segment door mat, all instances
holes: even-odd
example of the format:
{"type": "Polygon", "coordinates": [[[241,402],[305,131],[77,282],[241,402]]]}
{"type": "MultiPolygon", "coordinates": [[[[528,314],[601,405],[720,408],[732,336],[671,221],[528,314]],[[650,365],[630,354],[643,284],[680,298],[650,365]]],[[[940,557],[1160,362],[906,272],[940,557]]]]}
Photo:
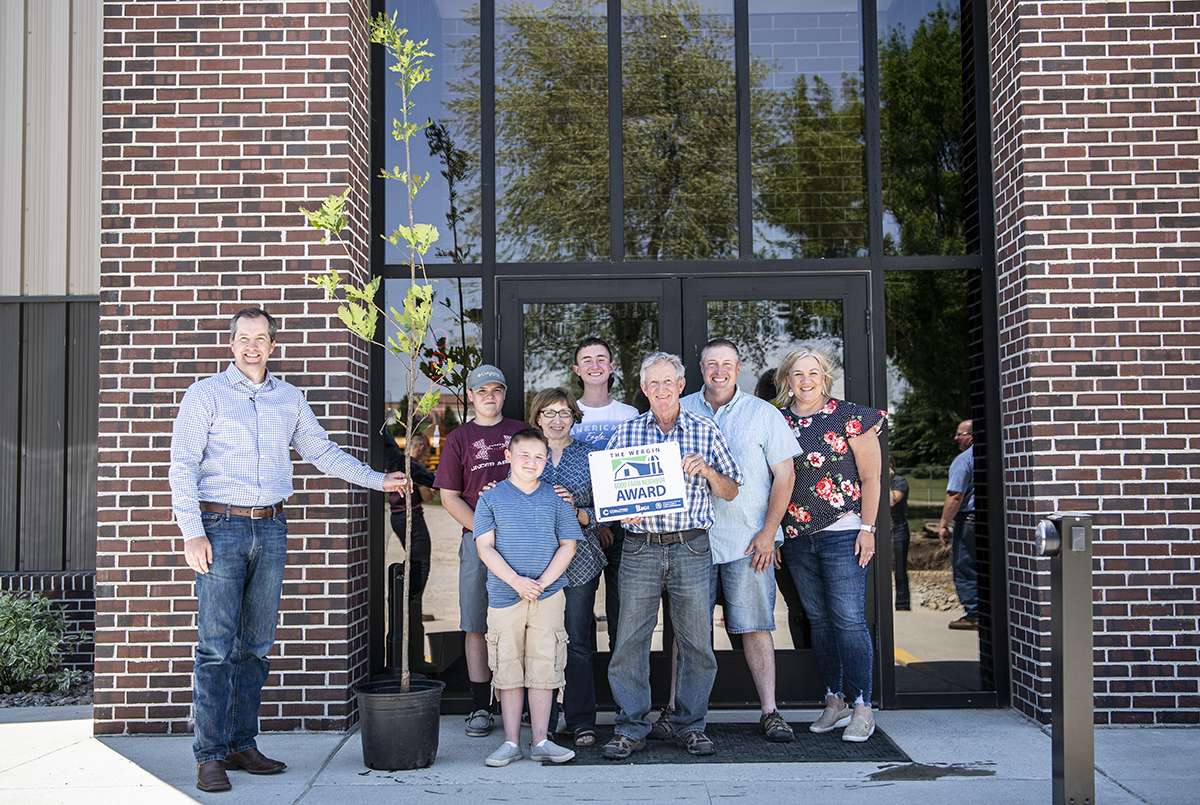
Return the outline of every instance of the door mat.
{"type": "MultiPolygon", "coordinates": [[[[756,724],[724,723],[708,723],[705,732],[717,747],[714,755],[702,757],[692,756],[672,739],[665,741],[647,740],[644,747],[627,759],[614,761],[603,759],[602,746],[612,734],[606,729],[600,729],[598,743],[590,747],[572,747],[577,754],[574,760],[561,766],[584,765],[632,765],[702,763],[728,764],[737,763],[817,763],[821,762],[910,763],[911,759],[878,725],[871,739],[861,744],[841,741],[841,729],[820,735],[811,733],[806,723],[791,723],[796,739],[788,744],[767,742],[756,724]]],[[[566,736],[559,745],[572,746],[566,736]]]]}

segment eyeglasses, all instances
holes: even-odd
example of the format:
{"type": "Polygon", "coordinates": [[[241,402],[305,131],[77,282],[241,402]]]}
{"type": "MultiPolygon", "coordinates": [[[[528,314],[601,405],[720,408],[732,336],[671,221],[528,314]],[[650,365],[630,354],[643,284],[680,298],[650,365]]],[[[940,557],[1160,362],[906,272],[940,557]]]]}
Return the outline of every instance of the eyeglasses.
{"type": "Polygon", "coordinates": [[[545,409],[540,412],[540,416],[549,419],[568,419],[573,418],[573,413],[568,409],[545,409]]]}
{"type": "Polygon", "coordinates": [[[967,431],[965,432],[956,432],[955,437],[961,436],[972,435],[973,431],[967,431]]]}

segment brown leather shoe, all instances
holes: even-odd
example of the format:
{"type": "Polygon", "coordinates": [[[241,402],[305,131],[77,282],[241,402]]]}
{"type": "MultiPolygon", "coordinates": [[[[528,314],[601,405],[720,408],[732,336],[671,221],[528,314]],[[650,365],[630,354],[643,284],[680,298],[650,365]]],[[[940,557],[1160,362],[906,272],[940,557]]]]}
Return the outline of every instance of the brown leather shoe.
{"type": "Polygon", "coordinates": [[[225,770],[225,762],[218,760],[213,760],[198,764],[197,788],[202,791],[209,792],[227,791],[232,788],[225,770]]]}
{"type": "Polygon", "coordinates": [[[242,752],[227,754],[224,763],[225,768],[231,770],[245,770],[252,774],[259,775],[266,775],[278,773],[287,768],[285,763],[265,757],[257,748],[252,748],[242,752]]]}
{"type": "Polygon", "coordinates": [[[965,616],[948,623],[948,628],[954,630],[979,630],[979,623],[977,619],[973,620],[965,616]]]}

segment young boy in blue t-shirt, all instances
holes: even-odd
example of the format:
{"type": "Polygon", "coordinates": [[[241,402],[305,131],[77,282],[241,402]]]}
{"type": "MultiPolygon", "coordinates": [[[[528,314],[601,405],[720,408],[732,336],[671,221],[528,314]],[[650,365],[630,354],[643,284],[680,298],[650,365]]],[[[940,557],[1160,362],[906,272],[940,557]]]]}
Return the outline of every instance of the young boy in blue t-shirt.
{"type": "Polygon", "coordinates": [[[523,703],[527,692],[532,733],[531,759],[541,762],[563,763],[574,758],[575,753],[548,740],[548,726],[555,691],[563,686],[567,638],[564,624],[566,569],[574,555],[577,541],[583,538],[574,508],[558,496],[552,485],[539,480],[549,456],[549,443],[539,431],[527,428],[513,435],[505,454],[511,470],[508,478],[480,496],[475,512],[473,532],[478,555],[488,569],[487,647],[493,687],[499,694],[506,741],[486,759],[486,766],[500,767],[523,757],[519,744],[523,703]]]}

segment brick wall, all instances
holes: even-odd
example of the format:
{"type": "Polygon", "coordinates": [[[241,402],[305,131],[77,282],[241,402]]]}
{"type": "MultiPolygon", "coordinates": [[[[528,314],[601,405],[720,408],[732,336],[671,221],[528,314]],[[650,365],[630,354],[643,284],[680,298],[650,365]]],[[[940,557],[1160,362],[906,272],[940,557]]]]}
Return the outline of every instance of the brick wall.
{"type": "Polygon", "coordinates": [[[1197,723],[1200,719],[1200,643],[1197,497],[1200,487],[1200,258],[1199,81],[1200,4],[1189,2],[1040,3],[999,0],[991,5],[993,106],[1005,449],[1014,705],[1045,721],[1049,706],[1049,562],[1032,556],[1032,530],[1039,516],[1057,510],[1095,514],[1094,579],[1096,722],[1101,723],[1197,723]]]}
{"type": "MultiPolygon", "coordinates": [[[[171,423],[184,390],[195,380],[223,369],[229,359],[227,319],[243,306],[262,305],[282,320],[272,371],[302,388],[329,435],[362,459],[367,456],[367,356],[306,277],[332,266],[363,277],[368,272],[364,228],[352,232],[353,262],[306,230],[299,209],[352,185],[352,218],[368,222],[368,0],[344,2],[111,2],[104,5],[103,200],[95,732],[188,732],[195,628],[193,575],[181,559],[182,541],[171,519],[167,476],[171,423]]],[[[356,720],[348,687],[366,673],[367,494],[297,461],[289,518],[289,558],[277,641],[261,713],[265,730],[344,729],[356,720]]]]}
{"type": "MultiPolygon", "coordinates": [[[[0,591],[28,595],[36,592],[52,602],[65,614],[69,634],[91,633],[94,628],[95,614],[94,594],[95,574],[91,572],[44,572],[40,573],[0,573],[0,591]]],[[[60,661],[63,667],[76,670],[89,671],[93,669],[93,643],[89,641],[78,644],[70,653],[63,654],[60,661]]]]}

